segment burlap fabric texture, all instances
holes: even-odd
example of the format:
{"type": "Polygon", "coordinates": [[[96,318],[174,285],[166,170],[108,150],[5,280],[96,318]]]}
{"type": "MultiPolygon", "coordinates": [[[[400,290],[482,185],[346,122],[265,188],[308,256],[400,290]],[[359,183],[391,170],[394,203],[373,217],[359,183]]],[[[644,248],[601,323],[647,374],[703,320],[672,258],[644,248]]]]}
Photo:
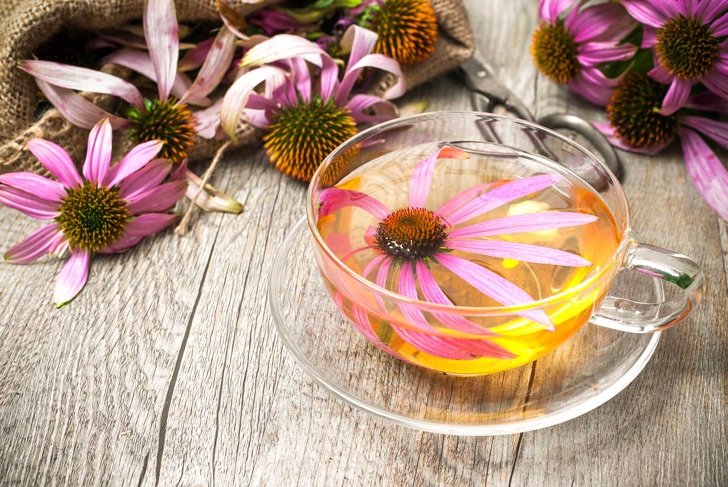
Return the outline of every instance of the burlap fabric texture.
{"type": "MultiPolygon", "coordinates": [[[[0,112],[2,119],[0,126],[0,173],[22,170],[41,171],[37,161],[26,149],[27,141],[37,136],[56,142],[68,150],[76,161],[80,161],[85,150],[88,131],[70,125],[55,109],[46,110],[39,118],[36,114],[42,97],[32,78],[17,67],[18,61],[32,58],[42,47],[45,51],[56,48],[47,44],[61,29],[91,31],[116,27],[142,17],[144,0],[0,0],[0,12],[5,24],[0,33],[0,112]]],[[[409,89],[452,69],[472,55],[473,41],[467,15],[461,0],[433,0],[440,27],[440,35],[436,51],[426,62],[406,67],[404,71],[409,89]]],[[[220,20],[213,0],[176,0],[177,14],[180,22],[220,20]]],[[[200,141],[190,155],[192,160],[212,157],[218,141],[200,141]]],[[[249,126],[242,123],[239,132],[241,145],[254,144],[260,135],[249,126]]],[[[237,0],[231,0],[230,4],[244,15],[275,1],[267,0],[254,4],[244,4],[237,0]]],[[[101,106],[110,110],[113,99],[106,96],[88,96],[101,106]]],[[[126,77],[128,72],[113,66],[104,66],[102,70],[126,77]]]]}

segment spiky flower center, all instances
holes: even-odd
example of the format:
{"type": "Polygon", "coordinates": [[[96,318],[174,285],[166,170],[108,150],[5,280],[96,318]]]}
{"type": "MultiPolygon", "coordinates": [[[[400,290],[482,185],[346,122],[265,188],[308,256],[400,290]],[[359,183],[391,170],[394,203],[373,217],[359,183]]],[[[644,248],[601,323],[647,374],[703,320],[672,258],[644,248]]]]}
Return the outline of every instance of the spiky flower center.
{"type": "Polygon", "coordinates": [[[320,164],[330,152],[357,133],[356,123],[347,107],[339,107],[333,100],[323,101],[320,97],[316,97],[310,102],[299,101],[297,105],[281,110],[267,128],[262,141],[270,160],[279,170],[298,180],[309,181],[320,164]]]}
{"type": "Polygon", "coordinates": [[[533,34],[531,45],[531,51],[534,62],[538,70],[553,82],[561,84],[570,83],[579,73],[579,63],[577,57],[577,46],[572,36],[560,19],[555,24],[543,23],[533,34]]]}
{"type": "Polygon", "coordinates": [[[677,122],[675,116],[660,115],[659,111],[668,86],[657,83],[644,75],[633,73],[625,76],[614,90],[607,107],[608,117],[618,136],[623,142],[637,148],[649,148],[662,146],[670,142],[676,136],[677,122]]]}
{"type": "Polygon", "coordinates": [[[103,249],[116,241],[123,236],[125,227],[132,216],[124,200],[120,197],[118,188],[99,187],[87,182],[82,186],[68,191],[67,195],[61,205],[59,214],[55,219],[68,241],[71,248],[78,248],[94,252],[103,249]]]}
{"type": "Polygon", "coordinates": [[[423,208],[413,208],[409,207],[392,212],[378,224],[376,235],[376,243],[381,251],[393,257],[406,260],[420,260],[434,255],[442,246],[447,236],[446,227],[442,219],[433,212],[423,208]]]}
{"type": "Polygon", "coordinates": [[[402,64],[411,64],[424,61],[433,54],[438,37],[438,25],[436,15],[430,0],[386,0],[382,5],[375,4],[367,10],[364,16],[365,24],[379,35],[375,47],[375,52],[383,54],[393,58],[402,64]]]}
{"type": "Polygon", "coordinates": [[[712,35],[708,27],[697,19],[680,16],[670,20],[657,32],[657,43],[655,48],[659,60],[669,73],[681,79],[690,79],[699,78],[708,74],[712,69],[719,55],[719,40],[712,35]]]}
{"type": "Polygon", "coordinates": [[[162,140],[165,144],[157,157],[169,159],[174,164],[181,164],[188,156],[189,151],[195,143],[195,126],[192,114],[188,107],[171,98],[166,101],[154,100],[145,100],[145,111],[134,108],[129,110],[128,116],[133,125],[130,131],[130,139],[136,144],[153,140],[162,140]]]}

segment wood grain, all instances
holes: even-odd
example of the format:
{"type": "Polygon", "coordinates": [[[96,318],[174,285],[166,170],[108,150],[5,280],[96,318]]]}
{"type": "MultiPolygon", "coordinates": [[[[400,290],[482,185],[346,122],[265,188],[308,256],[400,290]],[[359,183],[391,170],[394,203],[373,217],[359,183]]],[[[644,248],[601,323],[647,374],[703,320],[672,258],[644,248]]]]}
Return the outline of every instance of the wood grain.
{"type": "MultiPolygon", "coordinates": [[[[251,150],[230,155],[215,180],[247,205],[242,216],[204,215],[184,239],[165,233],[123,256],[96,259],[88,286],[72,305],[57,311],[50,304],[54,276],[61,264],[52,258],[27,267],[0,265],[0,482],[10,485],[529,485],[723,485],[728,482],[726,387],[728,360],[728,226],[713,215],[690,184],[678,152],[655,159],[621,154],[627,169],[625,188],[632,205],[634,225],[643,240],[692,256],[703,266],[708,280],[703,307],[684,324],[666,333],[652,362],[632,385],[606,405],[573,421],[541,431],[493,438],[466,438],[429,434],[390,425],[345,406],[301,372],[276,335],[265,297],[276,246],[303,212],[304,187],[281,176],[269,167],[260,151],[251,150]]],[[[480,51],[512,89],[540,115],[567,109],[595,120],[603,114],[536,75],[528,53],[528,38],[536,22],[534,2],[527,0],[508,2],[467,0],[480,51]]],[[[404,101],[429,99],[431,109],[469,109],[469,96],[458,80],[446,76],[410,93],[404,101]]],[[[26,218],[0,208],[0,246],[5,248],[36,226],[26,218]]]]}

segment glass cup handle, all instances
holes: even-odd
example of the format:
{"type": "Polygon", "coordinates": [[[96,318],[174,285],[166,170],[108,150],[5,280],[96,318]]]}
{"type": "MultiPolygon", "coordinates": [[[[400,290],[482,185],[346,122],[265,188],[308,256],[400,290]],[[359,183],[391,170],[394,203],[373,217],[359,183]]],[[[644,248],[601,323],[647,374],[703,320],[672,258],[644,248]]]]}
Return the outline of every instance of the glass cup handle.
{"type": "Polygon", "coordinates": [[[635,242],[629,252],[625,269],[632,269],[652,277],[671,283],[679,288],[679,295],[673,300],[663,300],[657,303],[643,303],[634,301],[627,298],[608,295],[602,302],[600,307],[591,318],[590,323],[622,331],[636,333],[650,333],[664,330],[682,321],[700,302],[704,280],[704,275],[698,265],[691,258],[655,246],[635,242]]]}

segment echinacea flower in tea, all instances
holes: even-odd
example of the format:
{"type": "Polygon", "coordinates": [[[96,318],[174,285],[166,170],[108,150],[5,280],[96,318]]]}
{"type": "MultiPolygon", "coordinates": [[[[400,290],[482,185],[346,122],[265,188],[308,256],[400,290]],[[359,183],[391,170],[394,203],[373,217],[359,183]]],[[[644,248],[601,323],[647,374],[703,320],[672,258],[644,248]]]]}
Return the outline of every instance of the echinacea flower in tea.
{"type": "Polygon", "coordinates": [[[728,98],[728,14],[728,4],[723,0],[675,0],[671,1],[655,0],[623,0],[622,4],[635,19],[644,24],[643,30],[642,47],[654,49],[656,64],[649,74],[654,79],[669,86],[661,106],[661,113],[670,115],[682,107],[691,95],[691,89],[695,84],[700,83],[717,96],[728,98]]]}
{"type": "Polygon", "coordinates": [[[342,48],[349,53],[347,64],[339,80],[339,65],[315,43],[296,36],[281,34],[250,49],[243,58],[241,67],[244,71],[229,89],[223,101],[221,116],[222,128],[233,138],[241,117],[264,131],[263,144],[270,160],[279,170],[296,179],[309,181],[327,154],[356,133],[358,123],[383,121],[396,117],[397,109],[387,100],[404,94],[404,80],[398,63],[387,56],[371,53],[378,37],[373,32],[352,25],[342,38],[342,48]],[[365,68],[374,68],[395,74],[398,81],[381,96],[351,93],[365,68]],[[259,84],[265,84],[262,94],[254,91],[259,84]],[[313,65],[319,71],[317,76],[309,65],[313,65]]]}
{"type": "Polygon", "coordinates": [[[46,254],[62,254],[70,250],[70,257],[59,274],[53,300],[59,308],[72,300],[86,284],[93,254],[123,252],[138,244],[142,239],[162,230],[176,221],[177,215],[167,212],[184,196],[187,184],[182,180],[164,182],[172,168],[164,159],[154,159],[163,148],[163,141],[152,140],[137,145],[115,164],[111,165],[112,141],[112,129],[109,121],[105,119],[95,125],[90,132],[86,157],[81,175],[65,150],[52,142],[41,139],[32,139],[27,146],[54,179],[26,172],[0,174],[0,204],[13,208],[33,218],[49,222],[7,251],[3,257],[10,263],[27,264],[46,254]]]}
{"type": "Polygon", "coordinates": [[[617,84],[617,80],[608,78],[598,67],[606,63],[628,60],[633,57],[637,49],[634,45],[622,43],[626,36],[636,27],[636,23],[619,3],[605,3],[584,7],[582,2],[571,0],[539,0],[539,14],[541,21],[532,38],[531,51],[534,62],[539,71],[553,82],[565,85],[592,103],[604,106],[608,101],[613,87],[617,84]]]}

